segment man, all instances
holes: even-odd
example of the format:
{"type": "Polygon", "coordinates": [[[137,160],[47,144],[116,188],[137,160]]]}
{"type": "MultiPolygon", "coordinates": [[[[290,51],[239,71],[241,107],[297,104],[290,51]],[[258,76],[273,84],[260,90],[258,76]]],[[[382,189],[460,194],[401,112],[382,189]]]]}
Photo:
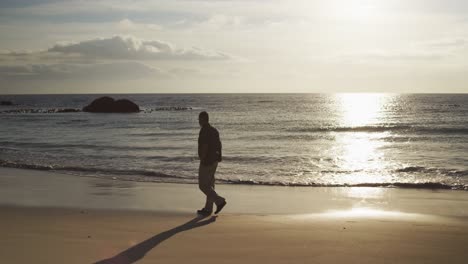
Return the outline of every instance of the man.
{"type": "Polygon", "coordinates": [[[222,147],[218,131],[209,124],[209,116],[207,112],[204,111],[199,114],[199,123],[201,127],[198,140],[198,154],[200,159],[199,174],[199,188],[206,196],[206,202],[205,207],[197,211],[198,214],[205,216],[211,215],[213,208],[213,204],[216,204],[216,209],[215,214],[218,214],[226,204],[226,200],[217,194],[214,189],[215,181],[215,177],[214,177],[218,164],[222,159],[222,147]]]}

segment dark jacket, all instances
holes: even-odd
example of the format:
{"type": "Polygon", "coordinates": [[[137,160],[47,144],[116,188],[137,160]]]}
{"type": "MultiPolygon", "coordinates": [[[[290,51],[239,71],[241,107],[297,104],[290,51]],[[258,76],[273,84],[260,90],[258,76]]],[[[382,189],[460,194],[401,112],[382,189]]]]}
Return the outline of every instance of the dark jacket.
{"type": "Polygon", "coordinates": [[[217,129],[208,124],[208,125],[201,127],[198,140],[198,154],[201,158],[201,146],[204,144],[208,145],[207,154],[205,160],[201,163],[204,165],[210,165],[216,162],[220,162],[222,159],[222,144],[217,129]]]}

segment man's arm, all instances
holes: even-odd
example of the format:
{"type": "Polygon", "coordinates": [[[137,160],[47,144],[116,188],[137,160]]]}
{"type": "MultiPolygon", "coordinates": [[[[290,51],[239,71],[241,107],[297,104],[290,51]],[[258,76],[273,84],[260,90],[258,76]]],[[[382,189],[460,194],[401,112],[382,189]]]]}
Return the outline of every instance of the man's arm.
{"type": "Polygon", "coordinates": [[[203,163],[207,156],[208,150],[208,144],[201,144],[200,148],[199,157],[201,162],[203,163]]]}
{"type": "Polygon", "coordinates": [[[206,159],[208,154],[208,149],[209,137],[208,132],[206,128],[202,128],[200,131],[199,140],[198,145],[199,143],[198,153],[200,160],[201,164],[202,162],[203,164],[206,159]]]}

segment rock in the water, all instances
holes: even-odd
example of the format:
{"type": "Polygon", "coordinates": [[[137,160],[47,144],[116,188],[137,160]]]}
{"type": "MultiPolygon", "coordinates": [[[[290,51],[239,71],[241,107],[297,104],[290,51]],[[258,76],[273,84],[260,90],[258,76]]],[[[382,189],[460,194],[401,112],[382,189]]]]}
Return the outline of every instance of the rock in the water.
{"type": "Polygon", "coordinates": [[[87,106],[86,105],[83,109],[83,111],[88,112],[112,112],[113,110],[113,106],[115,101],[113,98],[109,97],[101,97],[97,99],[96,99],[87,106]]]}
{"type": "Polygon", "coordinates": [[[116,109],[121,109],[125,111],[126,112],[139,112],[140,110],[138,105],[127,99],[120,99],[115,101],[114,105],[116,109]]]}
{"type": "Polygon", "coordinates": [[[110,97],[100,97],[102,98],[95,99],[92,103],[82,109],[84,112],[105,113],[129,113],[140,112],[139,106],[129,100],[125,99],[121,99],[116,101],[110,97]]]}
{"type": "Polygon", "coordinates": [[[6,106],[10,106],[13,105],[13,102],[9,101],[0,101],[0,105],[6,106]]]}

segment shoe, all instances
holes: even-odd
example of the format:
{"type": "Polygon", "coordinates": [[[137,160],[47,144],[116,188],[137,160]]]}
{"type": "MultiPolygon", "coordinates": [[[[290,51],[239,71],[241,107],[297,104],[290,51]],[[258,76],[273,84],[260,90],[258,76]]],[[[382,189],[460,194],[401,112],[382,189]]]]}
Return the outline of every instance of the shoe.
{"type": "Polygon", "coordinates": [[[221,204],[217,205],[216,204],[217,208],[215,212],[215,214],[218,214],[223,208],[227,203],[225,199],[221,204]]]}
{"type": "Polygon", "coordinates": [[[200,210],[197,210],[197,214],[203,216],[208,216],[212,214],[212,211],[209,211],[204,208],[200,210]]]}

